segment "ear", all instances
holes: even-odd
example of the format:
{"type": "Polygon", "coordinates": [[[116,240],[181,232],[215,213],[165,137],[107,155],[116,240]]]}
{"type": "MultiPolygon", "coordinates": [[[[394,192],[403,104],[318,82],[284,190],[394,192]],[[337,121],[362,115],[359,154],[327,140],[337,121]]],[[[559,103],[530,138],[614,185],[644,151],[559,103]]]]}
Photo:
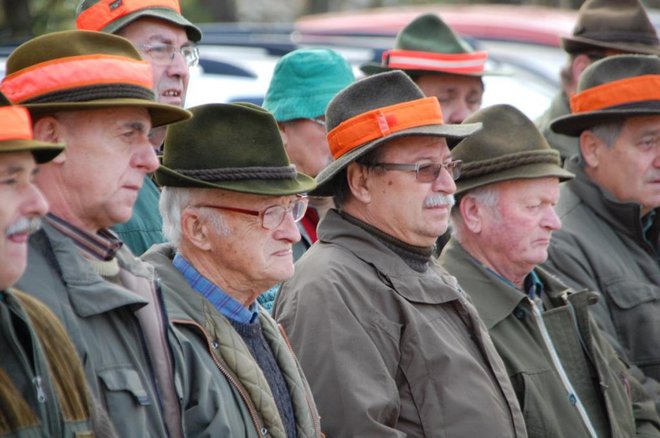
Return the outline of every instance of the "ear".
{"type": "Polygon", "coordinates": [[[283,143],[286,149],[287,141],[287,134],[288,126],[287,124],[282,122],[278,122],[278,125],[281,138],[283,143]]]}
{"type": "Polygon", "coordinates": [[[586,167],[589,168],[594,168],[598,167],[601,147],[604,146],[602,141],[590,130],[585,130],[580,134],[579,141],[579,145],[581,154],[586,167]]]}
{"type": "MultiPolygon", "coordinates": [[[[35,140],[37,140],[54,143],[65,143],[62,131],[63,128],[59,121],[53,116],[45,116],[40,118],[34,123],[33,130],[35,140]]],[[[66,161],[66,147],[62,152],[55,157],[50,163],[61,164],[66,161]]]]}
{"type": "Polygon", "coordinates": [[[348,165],[346,173],[347,175],[347,180],[349,188],[353,196],[359,201],[364,204],[369,204],[372,200],[368,185],[368,177],[369,167],[353,162],[348,165]]]}
{"type": "Polygon", "coordinates": [[[205,251],[210,250],[211,245],[208,238],[209,232],[208,226],[203,221],[197,209],[189,208],[185,208],[182,212],[180,220],[181,224],[182,238],[191,245],[201,250],[205,251]]]}
{"type": "Polygon", "coordinates": [[[593,61],[588,56],[584,54],[580,54],[575,57],[571,66],[572,73],[577,87],[577,83],[582,73],[593,61]]]}
{"type": "Polygon", "coordinates": [[[475,198],[467,194],[461,199],[458,207],[460,211],[465,227],[473,234],[478,234],[482,229],[482,223],[483,207],[477,202],[475,198]]]}

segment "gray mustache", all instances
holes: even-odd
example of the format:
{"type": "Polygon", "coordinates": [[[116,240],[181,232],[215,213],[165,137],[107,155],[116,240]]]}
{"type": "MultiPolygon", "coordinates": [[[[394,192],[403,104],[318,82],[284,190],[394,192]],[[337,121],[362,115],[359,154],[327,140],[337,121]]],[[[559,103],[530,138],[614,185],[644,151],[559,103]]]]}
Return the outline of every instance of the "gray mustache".
{"type": "Polygon", "coordinates": [[[27,218],[23,217],[18,219],[19,220],[12,224],[6,229],[5,234],[6,236],[10,236],[16,234],[23,233],[28,232],[26,233],[31,234],[39,230],[41,226],[41,218],[37,217],[27,218]]]}
{"type": "Polygon", "coordinates": [[[424,207],[434,207],[447,205],[451,207],[455,204],[455,199],[453,195],[436,194],[426,198],[424,202],[424,207]]]}

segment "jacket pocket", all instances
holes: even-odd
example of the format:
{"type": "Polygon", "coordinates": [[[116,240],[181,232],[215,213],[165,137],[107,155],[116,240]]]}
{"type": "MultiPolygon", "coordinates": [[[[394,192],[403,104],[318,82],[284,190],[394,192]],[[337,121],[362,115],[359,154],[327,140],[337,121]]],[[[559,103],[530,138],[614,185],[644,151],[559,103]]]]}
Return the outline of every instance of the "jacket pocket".
{"type": "Polygon", "coordinates": [[[645,303],[660,299],[660,287],[633,279],[617,279],[609,281],[604,284],[605,291],[609,297],[619,309],[626,310],[639,306],[645,303]]]}
{"type": "Polygon", "coordinates": [[[139,431],[146,431],[147,415],[145,407],[151,404],[150,398],[137,371],[129,367],[120,367],[101,370],[97,373],[102,386],[102,391],[108,413],[121,437],[122,431],[129,424],[130,430],[139,431]]]}

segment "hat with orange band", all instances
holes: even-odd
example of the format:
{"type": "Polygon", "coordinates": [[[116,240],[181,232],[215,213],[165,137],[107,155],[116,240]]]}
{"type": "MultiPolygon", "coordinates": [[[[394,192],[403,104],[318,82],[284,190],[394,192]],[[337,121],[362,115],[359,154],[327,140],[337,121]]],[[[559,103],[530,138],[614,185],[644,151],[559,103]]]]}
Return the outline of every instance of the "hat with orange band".
{"type": "Polygon", "coordinates": [[[73,30],[47,34],[33,39],[23,44],[13,51],[6,62],[6,75],[0,84],[0,91],[13,103],[26,107],[33,116],[61,111],[125,107],[141,107],[149,110],[154,128],[190,118],[192,114],[176,106],[156,102],[152,88],[153,78],[150,64],[142,59],[131,43],[124,38],[105,33],[73,30]]]}
{"type": "Polygon", "coordinates": [[[64,149],[64,145],[34,140],[33,135],[31,118],[27,109],[19,106],[12,106],[8,99],[0,93],[0,153],[17,152],[32,152],[36,162],[40,164],[50,161],[64,149]]]}
{"type": "Polygon", "coordinates": [[[474,76],[500,74],[502,73],[486,70],[487,51],[474,51],[470,45],[454,33],[450,27],[439,17],[434,14],[425,14],[416,18],[401,30],[397,36],[394,49],[383,52],[381,64],[368,63],[363,65],[359,68],[367,75],[393,70],[402,70],[414,74],[448,74],[474,76]]]}
{"type": "Polygon", "coordinates": [[[201,30],[181,15],[179,0],[81,0],[76,9],[76,27],[80,30],[87,30],[100,31],[108,33],[115,33],[123,27],[140,18],[147,17],[157,18],[174,24],[183,27],[186,31],[189,40],[196,42],[200,41],[202,36],[201,30]]]}
{"type": "Polygon", "coordinates": [[[332,196],[334,178],[350,163],[382,144],[394,139],[411,136],[424,136],[443,137],[449,140],[459,140],[477,131],[481,124],[443,124],[441,106],[435,97],[427,97],[403,71],[392,71],[374,75],[358,81],[341,90],[329,104],[326,113],[326,122],[328,142],[334,161],[320,172],[316,178],[318,187],[309,194],[321,196],[332,196]]]}
{"type": "Polygon", "coordinates": [[[576,94],[571,97],[571,114],[556,119],[551,122],[551,129],[559,133],[578,137],[581,132],[594,126],[635,116],[660,115],[660,57],[649,55],[616,55],[597,61],[585,69],[579,82],[576,94]]]}

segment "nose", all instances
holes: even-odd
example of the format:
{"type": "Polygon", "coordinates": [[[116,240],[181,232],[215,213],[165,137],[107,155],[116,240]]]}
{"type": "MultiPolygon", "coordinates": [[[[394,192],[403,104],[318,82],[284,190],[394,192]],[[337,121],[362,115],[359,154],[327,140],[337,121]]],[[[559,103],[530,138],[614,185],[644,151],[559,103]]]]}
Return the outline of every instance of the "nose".
{"type": "Polygon", "coordinates": [[[432,189],[437,192],[448,194],[454,194],[456,190],[456,185],[451,173],[447,168],[443,168],[440,172],[437,178],[433,181],[432,185],[432,189]]]}
{"type": "Polygon", "coordinates": [[[26,188],[23,200],[24,200],[21,206],[21,213],[25,216],[30,217],[39,216],[43,216],[48,212],[49,206],[47,201],[37,186],[33,183],[29,183],[26,188]]]}
{"type": "Polygon", "coordinates": [[[153,146],[146,135],[142,143],[134,153],[132,165],[146,173],[153,173],[160,165],[159,161],[153,146]]]}
{"type": "Polygon", "coordinates": [[[168,76],[186,78],[189,76],[189,68],[185,59],[183,55],[177,50],[174,55],[174,57],[171,62],[168,66],[167,71],[168,76]]]}
{"type": "MultiPolygon", "coordinates": [[[[453,124],[458,124],[463,122],[472,112],[466,102],[460,99],[456,99],[453,103],[449,112],[447,119],[448,123],[453,124]]],[[[444,107],[443,110],[444,113],[444,107]]]]}
{"type": "Polygon", "coordinates": [[[542,225],[546,228],[552,231],[559,230],[561,227],[561,221],[555,210],[554,206],[548,206],[546,213],[544,216],[544,221],[542,225]]]}
{"type": "Polygon", "coordinates": [[[301,239],[301,236],[296,223],[294,220],[292,212],[286,212],[284,219],[277,229],[276,229],[274,234],[274,238],[278,240],[284,240],[293,244],[297,242],[301,239]]]}

